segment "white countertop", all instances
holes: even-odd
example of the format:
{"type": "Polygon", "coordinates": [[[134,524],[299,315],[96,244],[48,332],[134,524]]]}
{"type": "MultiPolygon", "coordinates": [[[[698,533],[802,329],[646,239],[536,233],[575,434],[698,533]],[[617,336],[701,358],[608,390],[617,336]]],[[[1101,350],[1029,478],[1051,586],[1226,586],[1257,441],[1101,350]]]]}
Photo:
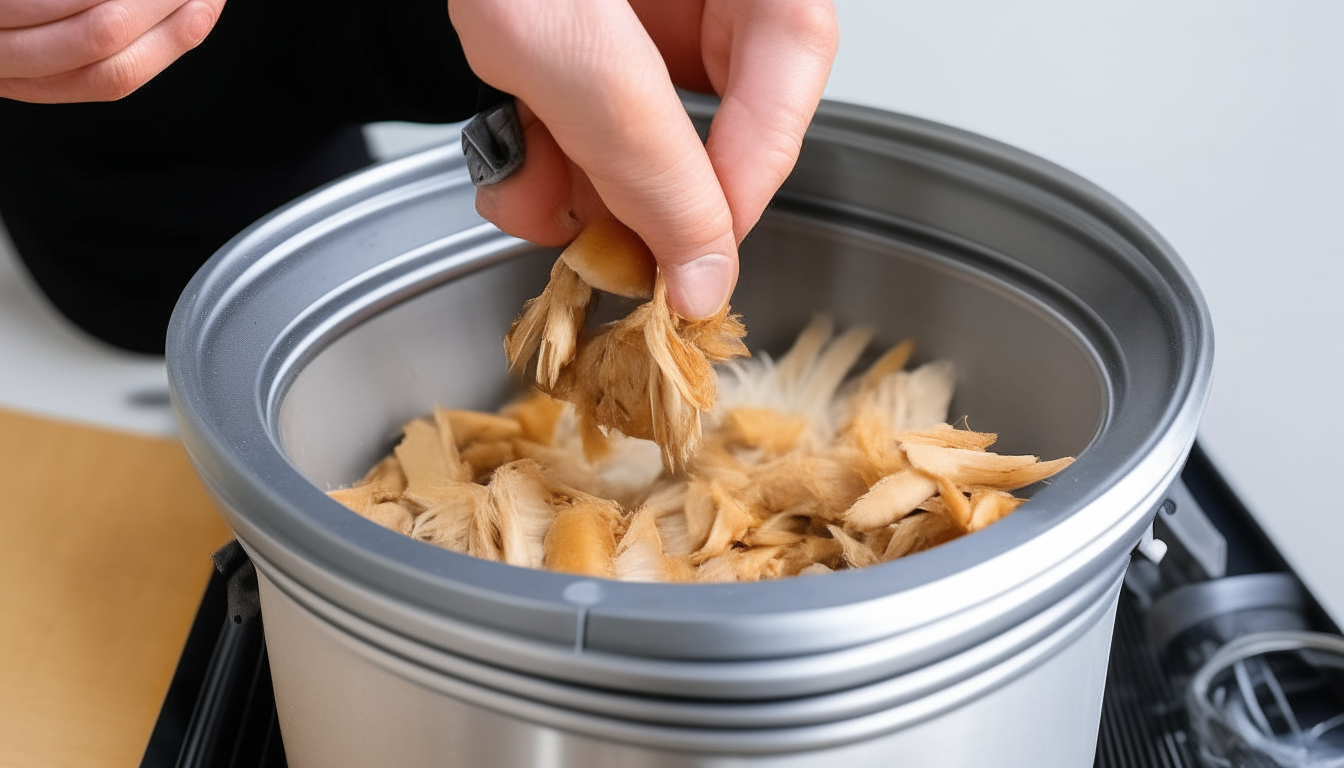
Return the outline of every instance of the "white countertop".
{"type": "MultiPolygon", "coordinates": [[[[843,41],[827,96],[942,121],[1022,147],[1079,173],[1106,188],[1148,219],[1188,261],[1212,308],[1217,338],[1214,389],[1200,439],[1283,552],[1335,618],[1344,624],[1344,507],[1330,490],[1344,418],[1336,388],[1344,374],[1339,336],[1344,330],[1344,243],[1336,231],[1344,205],[1344,3],[1138,0],[1082,5],[1061,0],[977,1],[837,0],[843,41]]],[[[0,230],[0,406],[154,435],[173,433],[161,360],[112,350],[70,328],[33,290],[0,230]]],[[[454,135],[453,129],[384,125],[372,129],[373,148],[383,157],[454,135]]]]}

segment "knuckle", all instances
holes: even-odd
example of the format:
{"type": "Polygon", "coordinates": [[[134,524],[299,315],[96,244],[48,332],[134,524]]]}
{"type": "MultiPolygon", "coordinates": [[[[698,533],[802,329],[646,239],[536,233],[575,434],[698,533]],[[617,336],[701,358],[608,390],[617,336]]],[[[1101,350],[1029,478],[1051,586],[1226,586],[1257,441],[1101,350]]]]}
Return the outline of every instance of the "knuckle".
{"type": "Polygon", "coordinates": [[[522,57],[535,50],[533,25],[536,14],[522,12],[529,9],[525,3],[481,2],[451,2],[449,6],[450,17],[460,36],[462,45],[474,71],[483,79],[494,84],[510,82],[515,71],[520,69],[522,57]]]}
{"type": "Polygon", "coordinates": [[[102,3],[90,10],[85,22],[84,43],[88,52],[97,59],[102,59],[112,56],[127,47],[134,39],[134,20],[130,11],[126,6],[119,3],[102,3]]]}
{"type": "Polygon", "coordinates": [[[827,58],[833,57],[839,45],[839,24],[833,7],[829,0],[814,0],[807,2],[800,2],[792,4],[785,9],[783,22],[793,38],[810,50],[827,58]]]}
{"type": "Polygon", "coordinates": [[[664,224],[665,228],[660,239],[670,252],[699,253],[724,240],[731,240],[733,233],[733,221],[732,214],[720,191],[716,190],[714,195],[690,193],[683,195],[675,209],[681,213],[664,224]]]}
{"type": "Polygon", "coordinates": [[[143,71],[139,59],[129,51],[123,55],[111,57],[99,67],[98,75],[95,79],[92,96],[95,101],[114,101],[123,98],[136,90],[144,82],[143,71]]]}
{"type": "Polygon", "coordinates": [[[771,131],[762,150],[763,157],[762,166],[772,169],[785,176],[795,163],[801,150],[801,136],[794,132],[782,131],[771,131]]]}

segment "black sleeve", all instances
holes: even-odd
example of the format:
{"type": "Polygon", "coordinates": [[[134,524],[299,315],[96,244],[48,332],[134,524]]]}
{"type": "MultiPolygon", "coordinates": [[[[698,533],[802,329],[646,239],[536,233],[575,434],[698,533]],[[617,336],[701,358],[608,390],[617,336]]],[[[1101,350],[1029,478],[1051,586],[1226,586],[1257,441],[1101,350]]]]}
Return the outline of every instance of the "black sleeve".
{"type": "Polygon", "coordinates": [[[302,60],[294,62],[293,71],[302,71],[305,84],[326,104],[339,108],[341,119],[363,123],[384,120],[420,122],[451,122],[468,118],[474,110],[479,82],[469,69],[446,10],[446,0],[403,0],[399,2],[306,2],[300,18],[291,20],[295,35],[311,35],[316,39],[304,45],[280,46],[302,60]]]}
{"type": "Polygon", "coordinates": [[[35,282],[68,318],[96,337],[128,349],[161,353],[169,314],[183,286],[203,261],[246,225],[289,200],[370,162],[358,125],[383,120],[450,122],[468,118],[474,110],[479,81],[470,73],[442,0],[229,0],[208,39],[138,91],[115,103],[34,106],[0,99],[0,214],[35,282]]]}

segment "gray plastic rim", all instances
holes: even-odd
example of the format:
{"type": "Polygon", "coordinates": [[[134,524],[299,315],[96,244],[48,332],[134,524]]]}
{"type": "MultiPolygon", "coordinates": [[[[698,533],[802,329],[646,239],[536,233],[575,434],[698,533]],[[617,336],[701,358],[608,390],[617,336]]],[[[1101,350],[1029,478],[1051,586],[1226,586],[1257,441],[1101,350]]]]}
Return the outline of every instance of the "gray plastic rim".
{"type": "Polygon", "coordinates": [[[1219,616],[1245,610],[1264,608],[1280,608],[1301,613],[1306,610],[1307,593],[1292,574],[1275,572],[1240,575],[1182,586],[1154,602],[1147,617],[1147,630],[1154,647],[1164,652],[1170,642],[1187,630],[1201,623],[1219,616]]]}
{"type": "Polygon", "coordinates": [[[579,731],[595,736],[659,747],[680,745],[709,750],[752,751],[779,749],[782,743],[768,732],[832,724],[832,728],[814,728],[793,734],[790,748],[819,748],[843,741],[860,740],[937,716],[1009,683],[1059,651],[1100,620],[1114,606],[1127,561],[1121,561],[1052,606],[986,642],[904,674],[867,680],[861,685],[809,695],[739,701],[727,696],[691,699],[623,693],[590,686],[564,683],[485,664],[428,647],[368,622],[319,597],[254,554],[261,573],[279,590],[326,625],[350,650],[414,684],[512,715],[519,715],[517,703],[501,708],[492,696],[515,697],[541,707],[558,707],[564,713],[543,717],[536,722],[575,730],[571,725],[553,722],[556,716],[590,723],[579,731]],[[701,729],[714,732],[713,743],[700,744],[704,735],[681,739],[701,729]],[[667,739],[645,740],[653,733],[665,733],[667,739]],[[619,733],[632,725],[639,736],[619,733]]]}
{"type": "MultiPolygon", "coordinates": [[[[817,147],[896,153],[976,183],[1099,238],[1161,298],[1174,341],[1184,353],[1161,417],[1154,425],[1126,423],[1122,392],[1093,444],[1061,480],[1036,496],[1032,518],[1006,521],[988,535],[942,547],[934,557],[919,556],[868,570],[836,574],[826,590],[799,590],[795,584],[695,585],[600,584],[600,600],[580,605],[565,597],[575,578],[482,562],[386,537],[371,547],[342,512],[288,462],[275,432],[275,414],[288,374],[349,327],[406,298],[515,253],[522,245],[481,224],[334,284],[318,302],[248,301],[307,244],[380,207],[401,205],[426,189],[469,184],[461,158],[451,148],[437,149],[358,173],[279,210],[233,239],[194,277],[175,310],[167,343],[172,397],[189,455],[235,531],[264,557],[320,595],[400,634],[456,652],[463,641],[437,620],[447,616],[488,636],[514,638],[517,644],[475,649],[484,661],[562,679],[583,677],[592,656],[627,657],[633,667],[664,666],[677,673],[611,674],[604,685],[655,691],[699,665],[720,672],[724,662],[813,659],[945,622],[962,627],[956,644],[910,649],[909,664],[921,664],[974,645],[1032,616],[1042,603],[1094,577],[1134,544],[1190,447],[1208,391],[1213,341],[1206,307],[1188,272],[1167,244],[1132,212],[1093,185],[1045,161],[993,141],[921,120],[848,105],[824,104],[813,124],[803,156],[817,147]],[[1024,602],[999,611],[997,622],[958,622],[976,607],[1016,590],[1024,602]],[[638,643],[593,643],[595,624],[606,638],[635,637],[638,643]],[[519,643],[545,653],[516,653],[519,643]],[[754,610],[742,610],[745,591],[754,610]],[[221,323],[242,315],[248,323],[221,323]]],[[[827,204],[815,194],[787,183],[779,198],[801,210],[827,204]]],[[[712,108],[693,102],[688,109],[703,128],[712,108]]],[[[697,695],[712,679],[687,682],[697,695]]],[[[763,691],[741,691],[743,698],[772,695],[763,691]]]]}

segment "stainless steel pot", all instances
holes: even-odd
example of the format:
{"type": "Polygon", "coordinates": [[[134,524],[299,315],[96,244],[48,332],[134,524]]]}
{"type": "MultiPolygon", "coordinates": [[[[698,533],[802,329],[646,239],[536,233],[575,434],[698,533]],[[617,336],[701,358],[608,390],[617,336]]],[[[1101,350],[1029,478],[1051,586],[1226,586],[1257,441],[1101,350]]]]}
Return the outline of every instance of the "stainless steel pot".
{"type": "MultiPolygon", "coordinates": [[[[175,311],[168,343],[170,379],[184,442],[202,478],[257,564],[280,718],[290,762],[296,766],[548,766],[909,765],[1087,766],[1092,760],[1115,601],[1127,559],[1191,446],[1208,388],[1212,349],[1208,313],[1188,272],[1161,238],[1126,207],[1078,177],[1020,151],[945,126],[853,106],[823,104],[796,169],[742,252],[742,279],[733,304],[747,319],[752,347],[780,350],[817,310],[878,328],[881,343],[915,335],[926,358],[952,357],[960,373],[953,413],[1002,436],[1001,451],[1080,457],[1020,511],[980,533],[887,565],[826,576],[737,585],[650,585],[588,580],[481,561],[421,544],[362,520],[322,494],[355,478],[390,447],[397,425],[439,404],[494,408],[510,393],[499,341],[521,302],[539,291],[554,253],[505,236],[475,216],[467,173],[455,148],[436,149],[358,173],[276,212],[231,241],[195,277],[175,311]]],[[[691,115],[704,128],[713,106],[693,101],[691,115]]]]}

